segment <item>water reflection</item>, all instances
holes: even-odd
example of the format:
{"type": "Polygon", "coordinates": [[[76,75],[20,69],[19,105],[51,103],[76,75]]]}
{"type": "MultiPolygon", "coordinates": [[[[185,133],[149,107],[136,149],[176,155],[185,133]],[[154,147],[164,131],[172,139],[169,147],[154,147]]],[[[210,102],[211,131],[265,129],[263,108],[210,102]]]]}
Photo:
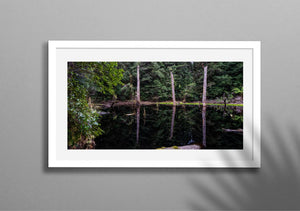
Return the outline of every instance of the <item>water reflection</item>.
{"type": "Polygon", "coordinates": [[[96,149],[155,149],[159,148],[190,149],[243,149],[243,134],[225,132],[224,128],[233,130],[242,128],[243,122],[242,107],[228,107],[224,113],[224,108],[220,107],[216,107],[180,106],[171,106],[157,105],[155,106],[140,106],[136,107],[122,106],[107,109],[106,114],[101,116],[100,124],[105,133],[95,139],[96,145],[96,149]],[[141,115],[141,109],[143,114],[141,115]]]}
{"type": "Polygon", "coordinates": [[[172,113],[171,130],[170,128],[170,139],[174,138],[173,137],[173,133],[174,125],[176,110],[176,106],[173,106],[172,113]]]}
{"type": "Polygon", "coordinates": [[[138,145],[139,141],[139,135],[140,121],[140,106],[138,106],[137,108],[136,119],[137,124],[136,122],[137,125],[136,134],[136,142],[138,145]]]}
{"type": "Polygon", "coordinates": [[[203,147],[206,147],[206,106],[203,106],[202,113],[202,131],[203,135],[202,142],[203,147]]]}

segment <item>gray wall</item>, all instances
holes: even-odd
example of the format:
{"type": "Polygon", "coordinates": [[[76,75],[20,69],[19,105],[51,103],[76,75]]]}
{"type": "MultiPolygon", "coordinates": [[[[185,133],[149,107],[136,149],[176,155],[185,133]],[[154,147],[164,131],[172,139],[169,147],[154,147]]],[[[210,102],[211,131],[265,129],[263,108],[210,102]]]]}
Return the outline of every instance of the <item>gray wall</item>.
{"type": "Polygon", "coordinates": [[[1,0],[0,5],[0,112],[0,210],[86,210],[91,209],[104,210],[155,210],[174,209],[185,210],[262,209],[300,209],[299,199],[300,193],[300,153],[300,128],[299,124],[300,84],[300,39],[299,14],[300,1],[285,0],[275,1],[257,0],[247,1],[231,0],[227,1],[221,0],[199,1],[193,0],[177,1],[171,0],[112,0],[108,1],[96,0],[51,1],[33,0],[1,0]],[[262,40],[262,169],[47,169],[47,40],[262,40]]]}

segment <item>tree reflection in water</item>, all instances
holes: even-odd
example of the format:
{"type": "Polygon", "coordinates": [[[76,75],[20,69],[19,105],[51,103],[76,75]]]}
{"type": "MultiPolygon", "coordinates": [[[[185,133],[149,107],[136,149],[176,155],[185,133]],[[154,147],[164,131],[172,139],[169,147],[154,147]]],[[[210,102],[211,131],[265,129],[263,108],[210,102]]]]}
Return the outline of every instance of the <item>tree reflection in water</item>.
{"type": "Polygon", "coordinates": [[[224,129],[238,129],[243,127],[243,108],[227,107],[225,115],[223,107],[215,107],[207,106],[203,107],[193,106],[167,106],[161,105],[159,106],[140,106],[136,107],[124,106],[115,107],[112,109],[107,109],[106,114],[101,116],[100,124],[105,133],[95,139],[96,145],[96,149],[155,149],[165,147],[179,147],[193,144],[200,146],[201,149],[243,149],[243,134],[224,132],[224,129]],[[139,115],[142,108],[143,115],[139,115]],[[139,124],[141,120],[144,124],[139,124]]]}
{"type": "Polygon", "coordinates": [[[203,106],[202,111],[202,131],[203,135],[202,142],[203,147],[206,147],[206,106],[203,106]]]}

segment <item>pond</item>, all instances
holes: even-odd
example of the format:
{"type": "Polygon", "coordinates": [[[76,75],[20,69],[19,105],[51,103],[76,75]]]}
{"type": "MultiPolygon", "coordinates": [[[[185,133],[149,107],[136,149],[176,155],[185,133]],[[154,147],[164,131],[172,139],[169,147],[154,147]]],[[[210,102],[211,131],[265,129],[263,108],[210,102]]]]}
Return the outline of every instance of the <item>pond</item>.
{"type": "Polygon", "coordinates": [[[130,106],[117,106],[99,111],[101,115],[99,122],[105,133],[95,138],[96,149],[243,149],[243,135],[242,131],[243,125],[243,107],[205,106],[207,107],[197,106],[148,105],[150,106],[140,106],[136,107],[130,106]]]}

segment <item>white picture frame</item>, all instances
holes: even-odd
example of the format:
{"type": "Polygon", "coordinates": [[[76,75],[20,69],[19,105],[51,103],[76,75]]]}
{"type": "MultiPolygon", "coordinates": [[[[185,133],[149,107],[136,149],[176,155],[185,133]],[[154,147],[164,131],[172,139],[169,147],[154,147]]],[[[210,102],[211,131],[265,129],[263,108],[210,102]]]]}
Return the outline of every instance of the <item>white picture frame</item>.
{"type": "Polygon", "coordinates": [[[49,58],[48,81],[48,167],[107,167],[174,168],[261,168],[261,69],[261,56],[260,49],[261,43],[258,41],[48,41],[49,58]],[[244,92],[244,119],[243,150],[67,150],[67,61],[189,61],[242,61],[244,64],[243,76],[244,92]]]}

